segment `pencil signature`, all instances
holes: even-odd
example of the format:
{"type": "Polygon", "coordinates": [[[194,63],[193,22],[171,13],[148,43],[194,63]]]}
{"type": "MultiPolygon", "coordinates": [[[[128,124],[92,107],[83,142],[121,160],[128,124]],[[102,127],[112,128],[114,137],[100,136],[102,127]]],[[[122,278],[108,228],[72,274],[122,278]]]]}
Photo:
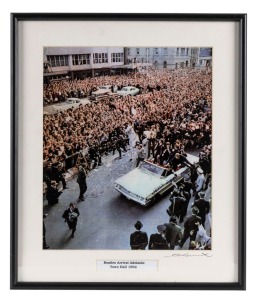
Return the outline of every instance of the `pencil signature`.
{"type": "Polygon", "coordinates": [[[167,257],[209,257],[207,258],[212,257],[212,254],[208,253],[201,252],[203,253],[194,253],[196,254],[192,253],[191,254],[189,253],[174,253],[170,255],[164,256],[167,257]]]}

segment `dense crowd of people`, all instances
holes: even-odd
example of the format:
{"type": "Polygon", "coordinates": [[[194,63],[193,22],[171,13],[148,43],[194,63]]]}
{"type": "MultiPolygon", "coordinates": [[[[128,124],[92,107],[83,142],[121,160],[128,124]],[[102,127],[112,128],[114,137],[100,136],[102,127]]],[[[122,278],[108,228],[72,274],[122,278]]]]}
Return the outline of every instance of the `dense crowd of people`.
{"type": "MultiPolygon", "coordinates": [[[[44,98],[50,102],[63,101],[69,97],[85,97],[101,85],[112,85],[120,89],[124,86],[134,86],[140,89],[140,95],[121,97],[114,93],[110,94],[107,99],[73,108],[50,115],[43,115],[43,145],[44,179],[49,190],[54,189],[55,197],[59,196],[56,186],[52,186],[52,181],[63,182],[63,188],[67,188],[63,173],[74,166],[82,166],[86,175],[91,169],[103,163],[103,156],[117,151],[120,159],[122,151],[127,152],[130,148],[130,160],[137,159],[136,167],[143,159],[148,159],[154,163],[175,170],[183,163],[188,164],[186,152],[198,150],[200,173],[196,169],[188,180],[194,187],[190,187],[186,181],[185,188],[177,187],[181,195],[171,195],[175,202],[173,213],[169,211],[171,221],[167,224],[159,226],[157,235],[150,238],[149,249],[153,249],[156,238],[166,240],[167,247],[172,247],[166,238],[167,228],[181,220],[187,220],[186,216],[187,208],[191,196],[190,189],[197,202],[204,197],[198,193],[208,187],[211,177],[212,97],[212,75],[211,70],[189,69],[180,69],[176,70],[163,70],[146,73],[90,78],[81,80],[54,82],[44,86],[44,98]],[[182,208],[179,213],[176,209],[177,205],[182,208]]],[[[193,242],[193,229],[186,229],[177,236],[178,246],[182,246],[183,241],[190,237],[193,242]]],[[[202,209],[195,205],[196,209],[192,208],[193,215],[198,215],[202,209]]],[[[85,183],[85,188],[80,188],[80,200],[87,187],[85,183]]],[[[204,218],[198,216],[200,220],[199,225],[204,225],[204,218]]],[[[49,200],[49,204],[54,204],[57,200],[49,200]]]]}
{"type": "MultiPolygon", "coordinates": [[[[85,154],[86,161],[92,161],[97,164],[101,164],[101,156],[115,150],[126,150],[128,139],[125,132],[128,125],[133,127],[141,142],[147,137],[148,151],[147,156],[152,157],[156,162],[165,163],[172,152],[176,150],[182,152],[189,149],[198,149],[211,144],[211,72],[204,70],[175,70],[173,71],[158,71],[152,75],[142,74],[137,74],[136,78],[132,76],[119,76],[119,82],[116,77],[93,78],[84,80],[84,85],[88,85],[97,81],[99,85],[105,80],[104,84],[113,81],[117,84],[150,86],[150,92],[141,94],[134,97],[130,96],[123,98],[113,94],[107,99],[98,103],[93,103],[62,111],[54,115],[44,115],[43,126],[43,157],[45,164],[57,165],[61,161],[66,169],[74,166],[81,153],[85,154]],[[149,136],[144,133],[149,132],[149,136]]],[[[66,82],[61,85],[61,89],[71,90],[76,83],[66,82]]]]}
{"type": "MultiPolygon", "coordinates": [[[[113,90],[119,90],[126,86],[135,86],[140,89],[142,93],[150,92],[154,89],[159,89],[167,87],[168,81],[166,77],[161,80],[156,80],[156,75],[151,76],[146,74],[136,73],[130,73],[126,75],[116,75],[95,77],[87,78],[83,80],[77,79],[71,81],[69,77],[64,79],[52,81],[48,84],[44,84],[43,95],[43,99],[45,104],[51,104],[64,101],[70,97],[75,97],[79,98],[88,97],[95,90],[99,87],[105,85],[114,87],[113,90]]],[[[162,73],[159,70],[157,73],[162,73]]]]}

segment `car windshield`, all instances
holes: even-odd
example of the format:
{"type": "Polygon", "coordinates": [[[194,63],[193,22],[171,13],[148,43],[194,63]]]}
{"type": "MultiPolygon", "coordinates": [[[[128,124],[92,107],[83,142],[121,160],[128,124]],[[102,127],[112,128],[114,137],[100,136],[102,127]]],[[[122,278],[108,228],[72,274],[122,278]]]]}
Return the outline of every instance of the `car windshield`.
{"type": "Polygon", "coordinates": [[[101,86],[101,87],[98,88],[100,89],[107,89],[109,88],[105,86],[101,86]]]}
{"type": "Polygon", "coordinates": [[[147,170],[155,174],[160,176],[164,176],[164,174],[163,174],[165,170],[165,168],[160,167],[156,165],[146,162],[143,162],[140,168],[142,169],[140,170],[147,170]]]}
{"type": "Polygon", "coordinates": [[[128,88],[122,88],[122,91],[128,91],[128,88]]]}

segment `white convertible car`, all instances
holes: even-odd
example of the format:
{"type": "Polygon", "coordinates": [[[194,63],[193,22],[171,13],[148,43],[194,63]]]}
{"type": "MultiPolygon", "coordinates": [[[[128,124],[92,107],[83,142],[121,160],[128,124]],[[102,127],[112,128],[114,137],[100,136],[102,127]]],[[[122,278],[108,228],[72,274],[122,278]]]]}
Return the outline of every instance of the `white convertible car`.
{"type": "MultiPolygon", "coordinates": [[[[173,174],[168,174],[168,169],[154,164],[145,160],[136,168],[125,175],[116,180],[115,185],[116,190],[123,194],[127,199],[135,201],[144,206],[148,206],[151,202],[155,201],[161,197],[166,192],[173,187],[173,182],[178,183],[183,179],[183,175],[190,173],[190,169],[186,166],[181,168],[173,174]]],[[[189,162],[194,163],[198,162],[198,157],[193,156],[188,154],[187,158],[189,162]]]]}
{"type": "Polygon", "coordinates": [[[120,91],[117,91],[117,94],[120,96],[124,96],[122,97],[129,95],[134,96],[138,94],[139,93],[139,89],[133,86],[125,86],[127,87],[123,87],[120,91]]]}

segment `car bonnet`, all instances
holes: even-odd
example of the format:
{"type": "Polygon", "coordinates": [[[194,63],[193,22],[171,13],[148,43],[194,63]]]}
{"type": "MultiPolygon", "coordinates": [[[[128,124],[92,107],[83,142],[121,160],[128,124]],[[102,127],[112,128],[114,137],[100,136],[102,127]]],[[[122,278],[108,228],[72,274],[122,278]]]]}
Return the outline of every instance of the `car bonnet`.
{"type": "Polygon", "coordinates": [[[148,171],[145,171],[138,168],[136,168],[127,174],[123,176],[116,180],[116,184],[120,184],[123,188],[132,193],[142,197],[145,198],[152,194],[153,193],[159,188],[171,180],[174,176],[170,176],[166,178],[162,178],[159,176],[148,171]]]}

